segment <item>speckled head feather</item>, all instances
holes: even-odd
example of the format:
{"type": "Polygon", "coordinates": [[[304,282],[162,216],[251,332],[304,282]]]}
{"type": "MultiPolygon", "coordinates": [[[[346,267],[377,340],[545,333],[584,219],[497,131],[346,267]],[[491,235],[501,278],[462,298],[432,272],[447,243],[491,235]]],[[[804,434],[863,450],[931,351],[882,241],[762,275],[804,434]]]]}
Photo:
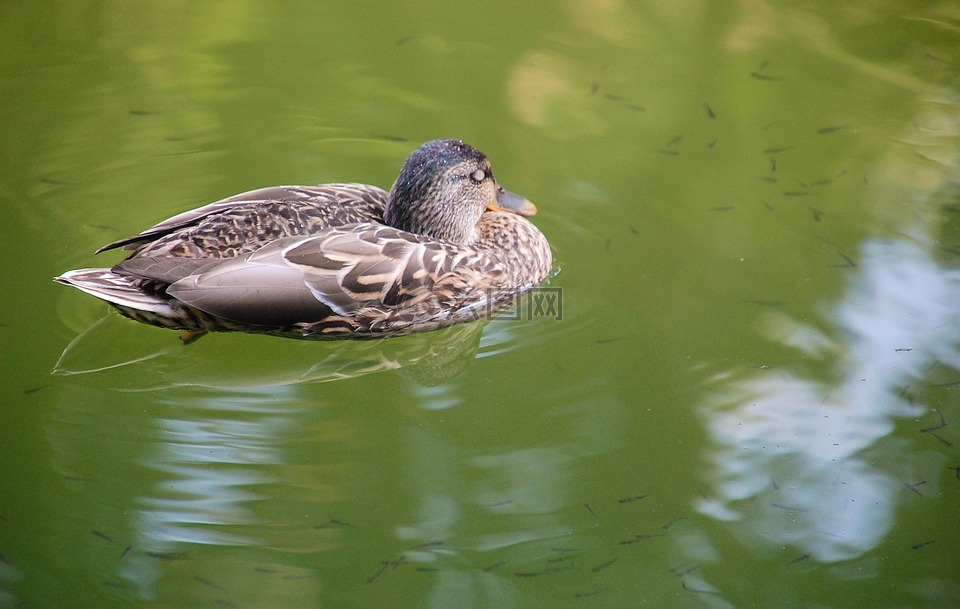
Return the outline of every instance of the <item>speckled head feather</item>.
{"type": "Polygon", "coordinates": [[[476,225],[487,206],[496,198],[498,187],[485,154],[460,140],[441,139],[427,142],[415,150],[404,163],[399,176],[391,189],[384,218],[386,224],[402,230],[458,244],[469,244],[477,239],[476,225]]]}

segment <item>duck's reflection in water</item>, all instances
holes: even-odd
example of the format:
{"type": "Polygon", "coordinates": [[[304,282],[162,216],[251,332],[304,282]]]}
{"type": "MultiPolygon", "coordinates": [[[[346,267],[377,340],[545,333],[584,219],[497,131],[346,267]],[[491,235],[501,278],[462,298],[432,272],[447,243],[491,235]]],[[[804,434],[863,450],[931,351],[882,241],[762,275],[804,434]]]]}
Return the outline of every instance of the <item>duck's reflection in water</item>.
{"type": "Polygon", "coordinates": [[[66,347],[53,371],[62,375],[95,375],[95,383],[110,385],[114,377],[124,379],[119,384],[127,390],[160,390],[177,386],[197,386],[226,389],[279,387],[304,383],[337,381],[389,370],[400,370],[421,385],[435,385],[458,375],[475,359],[486,322],[482,320],[436,331],[388,339],[356,341],[300,341],[270,337],[223,334],[210,336],[188,346],[180,345],[172,333],[140,328],[111,313],[85,330],[66,347]]]}

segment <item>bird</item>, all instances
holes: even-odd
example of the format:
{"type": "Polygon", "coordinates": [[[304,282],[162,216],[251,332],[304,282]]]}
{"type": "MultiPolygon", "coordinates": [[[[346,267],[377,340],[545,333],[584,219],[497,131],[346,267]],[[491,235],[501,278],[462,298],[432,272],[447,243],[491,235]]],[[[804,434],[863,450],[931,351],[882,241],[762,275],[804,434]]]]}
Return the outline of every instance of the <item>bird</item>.
{"type": "Polygon", "coordinates": [[[131,237],[106,244],[94,253],[122,248],[133,252],[112,267],[76,269],[54,279],[105,301],[124,316],[146,324],[182,331],[185,344],[209,332],[234,331],[304,338],[379,338],[428,331],[484,317],[510,304],[549,277],[553,252],[544,234],[528,219],[538,211],[532,202],[499,186],[486,154],[458,139],[437,139],[418,146],[405,161],[389,192],[371,184],[350,183],[268,187],[246,192],[175,215],[131,237]]]}

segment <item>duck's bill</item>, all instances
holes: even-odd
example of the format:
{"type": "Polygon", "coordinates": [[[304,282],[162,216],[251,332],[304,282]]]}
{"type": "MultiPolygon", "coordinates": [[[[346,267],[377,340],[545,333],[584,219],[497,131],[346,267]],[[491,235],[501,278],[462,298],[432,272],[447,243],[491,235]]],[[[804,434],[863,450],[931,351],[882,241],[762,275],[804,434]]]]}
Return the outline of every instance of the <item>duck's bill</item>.
{"type": "Polygon", "coordinates": [[[526,217],[534,216],[537,212],[537,208],[532,202],[521,196],[505,190],[501,188],[498,192],[496,199],[489,204],[487,209],[491,211],[504,211],[514,213],[526,217]]]}

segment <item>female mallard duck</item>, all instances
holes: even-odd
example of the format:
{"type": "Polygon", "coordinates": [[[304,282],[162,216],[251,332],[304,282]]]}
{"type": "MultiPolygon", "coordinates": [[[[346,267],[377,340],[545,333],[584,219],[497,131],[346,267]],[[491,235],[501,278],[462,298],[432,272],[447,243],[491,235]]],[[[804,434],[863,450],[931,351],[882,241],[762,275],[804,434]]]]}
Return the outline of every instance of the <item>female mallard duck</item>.
{"type": "Polygon", "coordinates": [[[545,279],[551,267],[551,250],[543,234],[526,218],[537,211],[529,201],[499,188],[485,154],[461,141],[445,139],[424,143],[409,156],[390,192],[363,183],[273,187],[247,192],[174,216],[136,235],[101,247],[96,253],[119,247],[135,251],[114,267],[72,270],[55,279],[104,300],[126,316],[143,323],[187,331],[191,336],[210,331],[240,331],[311,337],[381,337],[434,329],[470,320],[500,308],[545,279]]]}

